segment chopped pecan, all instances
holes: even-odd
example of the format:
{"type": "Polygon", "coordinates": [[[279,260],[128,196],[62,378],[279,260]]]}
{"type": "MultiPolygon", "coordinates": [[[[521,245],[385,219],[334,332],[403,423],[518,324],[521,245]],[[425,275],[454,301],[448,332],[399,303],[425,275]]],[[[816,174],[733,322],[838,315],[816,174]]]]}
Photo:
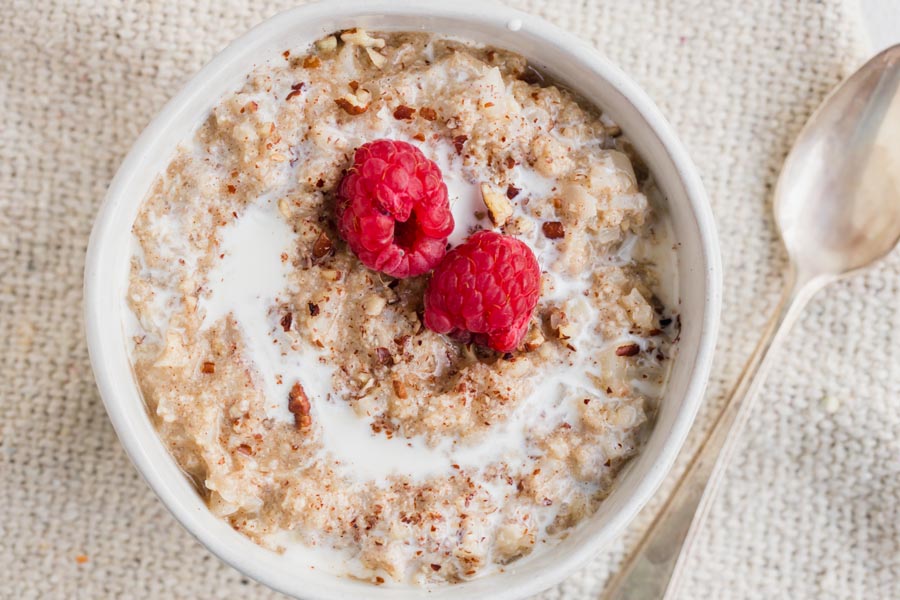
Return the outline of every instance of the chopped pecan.
{"type": "Polygon", "coordinates": [[[320,52],[329,52],[334,50],[337,46],[337,39],[335,36],[331,35],[317,41],[315,45],[320,52]]]}
{"type": "Polygon", "coordinates": [[[365,48],[366,53],[372,62],[374,66],[380,69],[386,64],[387,58],[382,54],[371,48],[365,48]]]}
{"type": "Polygon", "coordinates": [[[344,97],[338,98],[335,101],[341,109],[351,115],[358,115],[363,113],[367,110],[368,106],[360,105],[349,100],[350,95],[349,94],[344,97]]]}
{"type": "Polygon", "coordinates": [[[305,85],[302,81],[291,86],[291,92],[286,96],[285,100],[290,101],[294,97],[299,95],[303,89],[305,85]]]}
{"type": "Polygon", "coordinates": [[[201,368],[201,372],[205,374],[211,374],[215,373],[215,363],[207,361],[203,363],[201,368]]]}
{"type": "Polygon", "coordinates": [[[340,36],[341,40],[348,44],[357,45],[366,48],[383,48],[386,43],[384,39],[376,38],[369,35],[365,30],[358,28],[353,28],[342,32],[340,36]]]}
{"type": "Polygon", "coordinates": [[[288,409],[294,415],[295,421],[295,425],[298,429],[310,427],[312,421],[310,414],[311,407],[307,396],[301,384],[297,381],[292,387],[289,393],[289,398],[288,409]]]}
{"type": "Polygon", "coordinates": [[[283,198],[279,199],[277,204],[279,212],[287,219],[291,219],[291,211],[290,206],[286,199],[283,198]]]}
{"type": "Polygon", "coordinates": [[[308,308],[310,315],[310,316],[314,317],[316,316],[320,313],[320,309],[318,305],[314,303],[310,302],[308,304],[308,308]]]}
{"type": "Polygon", "coordinates": [[[280,321],[282,327],[284,332],[290,331],[292,323],[293,317],[292,312],[287,312],[280,321]]]}
{"type": "Polygon", "coordinates": [[[636,343],[633,343],[620,346],[616,349],[616,355],[621,356],[628,357],[636,355],[640,352],[640,346],[636,343]]]}
{"type": "Polygon", "coordinates": [[[408,392],[405,384],[402,380],[394,378],[392,381],[393,388],[396,396],[400,399],[404,399],[408,398],[408,392]]]}
{"type": "Polygon", "coordinates": [[[540,347],[544,343],[545,339],[541,331],[540,327],[532,327],[529,331],[524,340],[524,349],[527,351],[533,351],[540,347]]]}
{"type": "Polygon", "coordinates": [[[306,57],[303,62],[303,67],[309,69],[315,69],[321,66],[322,63],[320,57],[312,55],[306,57]]]}
{"type": "Polygon", "coordinates": [[[333,244],[327,234],[323,230],[318,236],[313,245],[312,254],[314,259],[319,260],[332,253],[333,249],[333,244]]]}
{"type": "Polygon", "coordinates": [[[545,236],[549,239],[556,239],[563,238],[565,234],[564,228],[562,223],[558,221],[550,221],[548,222],[544,222],[542,226],[542,230],[545,236]]]}
{"type": "Polygon", "coordinates": [[[419,111],[420,116],[424,119],[428,121],[433,121],[437,119],[437,114],[435,110],[430,107],[422,107],[419,111]]]}
{"type": "Polygon", "coordinates": [[[368,90],[358,87],[358,82],[351,82],[350,86],[353,91],[335,100],[338,105],[346,112],[351,115],[358,115],[364,113],[368,108],[369,102],[371,99],[371,94],[368,90]],[[356,83],[356,88],[352,85],[356,83]]]}
{"type": "Polygon", "coordinates": [[[509,200],[486,183],[482,183],[480,187],[484,203],[488,210],[488,214],[492,223],[496,227],[503,226],[513,214],[513,207],[509,200]]]}
{"type": "Polygon", "coordinates": [[[395,119],[402,120],[411,120],[415,114],[416,110],[408,106],[404,105],[400,105],[394,110],[393,115],[395,119]]]}
{"type": "Polygon", "coordinates": [[[515,186],[510,183],[507,188],[506,193],[507,198],[512,199],[518,195],[521,190],[515,186]]]}
{"type": "Polygon", "coordinates": [[[457,153],[457,154],[461,154],[463,150],[465,144],[468,139],[468,135],[459,135],[452,138],[453,144],[457,153]]]}
{"type": "Polygon", "coordinates": [[[375,350],[376,356],[380,364],[387,366],[393,366],[394,362],[393,357],[389,349],[385,347],[377,347],[375,350]]]}
{"type": "Polygon", "coordinates": [[[364,312],[369,316],[376,316],[380,315],[387,303],[386,299],[377,295],[372,295],[366,299],[363,303],[364,312]]]}

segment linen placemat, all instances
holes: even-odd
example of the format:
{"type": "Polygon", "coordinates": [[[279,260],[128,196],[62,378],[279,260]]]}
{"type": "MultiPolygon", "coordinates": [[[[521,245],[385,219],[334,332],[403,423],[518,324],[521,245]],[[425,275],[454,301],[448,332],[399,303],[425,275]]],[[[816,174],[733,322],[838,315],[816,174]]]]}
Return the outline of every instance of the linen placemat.
{"type": "MultiPolygon", "coordinates": [[[[173,598],[280,597],[219,562],[179,527],[136,473],[116,440],[93,382],[82,332],[81,273],[92,220],[115,170],[140,131],[171,95],[226,43],[266,17],[297,3],[235,0],[29,2],[6,0],[0,8],[0,233],[0,501],[0,598],[173,598]]],[[[900,258],[895,254],[884,266],[818,294],[781,351],[690,564],[681,598],[899,598],[900,586],[900,258]]],[[[832,86],[860,62],[853,6],[840,0],[753,0],[524,0],[511,4],[538,14],[594,44],[632,75],[652,96],[679,131],[704,177],[718,222],[725,269],[725,300],[721,332],[708,399],[687,446],[693,449],[751,351],[778,297],[786,257],[777,242],[768,204],[780,165],[803,122],[832,86]]],[[[646,525],[683,464],[683,459],[655,499],[619,540],[576,575],[541,598],[593,599],[646,525]]]]}

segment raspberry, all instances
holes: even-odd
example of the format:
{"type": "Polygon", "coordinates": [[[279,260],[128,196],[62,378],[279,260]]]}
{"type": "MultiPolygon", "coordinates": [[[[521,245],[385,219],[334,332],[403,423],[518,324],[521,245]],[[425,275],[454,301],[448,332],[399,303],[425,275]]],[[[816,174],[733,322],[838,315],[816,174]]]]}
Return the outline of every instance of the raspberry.
{"type": "Polygon", "coordinates": [[[449,205],[447,189],[438,166],[424,156],[420,150],[405,142],[383,139],[364,144],[356,150],[353,164],[340,183],[337,196],[336,214],[339,233],[359,259],[368,267],[398,278],[412,277],[426,272],[433,268],[445,254],[447,239],[455,226],[449,205]]]}
{"type": "Polygon", "coordinates": [[[471,236],[464,243],[450,251],[436,268],[426,290],[424,322],[429,329],[462,340],[488,346],[500,352],[514,351],[524,336],[540,294],[540,270],[534,254],[527,245],[515,238],[490,231],[482,231],[471,236]]]}

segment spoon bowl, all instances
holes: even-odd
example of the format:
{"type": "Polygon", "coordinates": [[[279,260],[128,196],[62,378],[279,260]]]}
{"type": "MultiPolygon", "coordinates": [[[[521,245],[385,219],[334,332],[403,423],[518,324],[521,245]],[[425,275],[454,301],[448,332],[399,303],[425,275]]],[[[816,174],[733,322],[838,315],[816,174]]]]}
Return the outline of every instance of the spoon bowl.
{"type": "Polygon", "coordinates": [[[887,49],[869,61],[835,90],[812,116],[798,137],[783,167],[775,193],[774,212],[783,241],[798,272],[807,278],[823,276],[839,276],[864,268],[889,253],[900,240],[900,44],[887,49]]]}

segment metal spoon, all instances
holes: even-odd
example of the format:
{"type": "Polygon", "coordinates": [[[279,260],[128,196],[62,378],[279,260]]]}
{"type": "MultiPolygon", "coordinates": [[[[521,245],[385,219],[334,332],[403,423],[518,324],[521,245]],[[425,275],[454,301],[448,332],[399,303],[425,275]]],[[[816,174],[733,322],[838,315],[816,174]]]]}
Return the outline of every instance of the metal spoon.
{"type": "Polygon", "coordinates": [[[785,162],[775,193],[773,212],[790,260],[784,293],[776,311],[712,429],[670,497],[632,555],[606,588],[603,600],[647,600],[673,597],[689,550],[707,514],[738,437],[747,420],[756,395],[775,354],[771,350],[780,343],[813,294],[826,284],[871,266],[891,252],[900,240],[900,44],[878,54],[832,92],[804,127],[785,162]]]}

